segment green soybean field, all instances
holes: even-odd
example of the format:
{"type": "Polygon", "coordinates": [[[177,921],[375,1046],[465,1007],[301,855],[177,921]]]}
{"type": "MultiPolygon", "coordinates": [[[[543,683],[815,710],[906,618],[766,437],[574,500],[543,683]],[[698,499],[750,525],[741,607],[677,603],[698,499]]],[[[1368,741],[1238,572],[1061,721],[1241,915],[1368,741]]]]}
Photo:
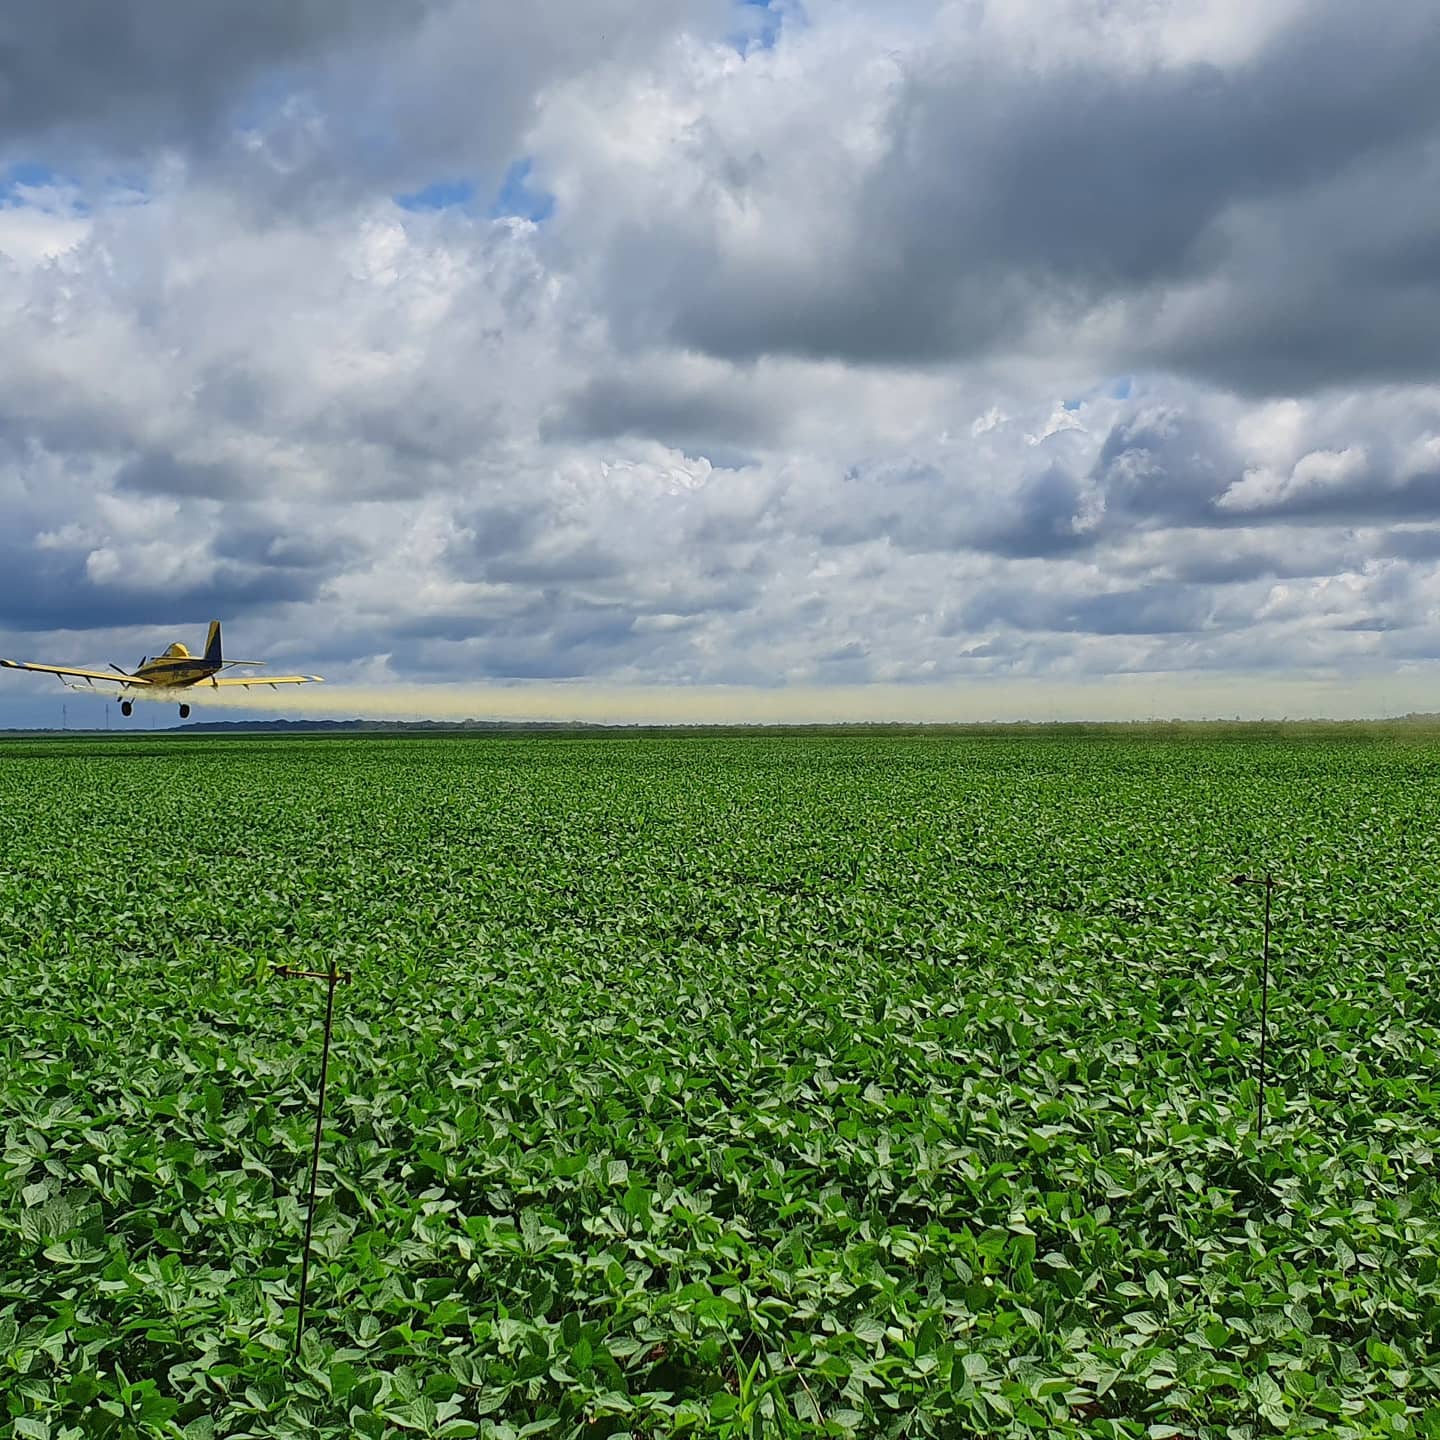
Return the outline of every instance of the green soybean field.
{"type": "Polygon", "coordinates": [[[0,1432],[19,1437],[570,1437],[1440,1436],[1440,740],[1406,734],[1236,735],[899,734],[432,737],[158,736],[4,742],[0,754],[0,1432]],[[339,968],[304,1335],[293,1350],[327,985],[301,974],[339,968]],[[1264,1127],[1258,1085],[1263,893],[1237,877],[1274,875],[1264,1127]]]}

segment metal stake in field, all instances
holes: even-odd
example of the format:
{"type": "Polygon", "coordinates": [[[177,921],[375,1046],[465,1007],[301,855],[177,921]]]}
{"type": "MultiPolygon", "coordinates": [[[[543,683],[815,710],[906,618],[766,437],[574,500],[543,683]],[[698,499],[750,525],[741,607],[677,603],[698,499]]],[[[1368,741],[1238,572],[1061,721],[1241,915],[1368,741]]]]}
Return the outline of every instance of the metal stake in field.
{"type": "Polygon", "coordinates": [[[332,959],[328,972],[310,971],[287,966],[277,966],[275,973],[294,978],[324,979],[327,983],[327,990],[322,1055],[311,1156],[307,1212],[302,1255],[295,1339],[295,1355],[299,1356],[305,1321],[308,1287],[308,1276],[318,1181],[318,1163],[321,1144],[333,1023],[334,998],[337,984],[349,982],[349,974],[337,970],[332,959]]]}
{"type": "Polygon", "coordinates": [[[1262,877],[1235,876],[1233,884],[1263,886],[1265,894],[1262,958],[1261,1022],[1257,1072],[1257,1139],[1262,1136],[1265,1116],[1266,1056],[1268,1033],[1268,983],[1270,954],[1272,895],[1277,883],[1269,873],[1262,877]]]}

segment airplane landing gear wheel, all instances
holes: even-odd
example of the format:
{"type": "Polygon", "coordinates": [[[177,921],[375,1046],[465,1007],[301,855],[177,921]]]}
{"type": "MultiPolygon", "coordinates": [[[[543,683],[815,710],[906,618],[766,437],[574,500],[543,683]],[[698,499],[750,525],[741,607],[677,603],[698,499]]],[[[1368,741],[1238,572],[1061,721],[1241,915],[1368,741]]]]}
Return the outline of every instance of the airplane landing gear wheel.
{"type": "Polygon", "coordinates": [[[127,700],[123,700],[120,705],[121,714],[125,717],[131,716],[133,711],[133,702],[127,700]]]}
{"type": "Polygon", "coordinates": [[[179,714],[181,719],[188,719],[190,714],[191,708],[188,704],[180,704],[179,709],[179,714]]]}

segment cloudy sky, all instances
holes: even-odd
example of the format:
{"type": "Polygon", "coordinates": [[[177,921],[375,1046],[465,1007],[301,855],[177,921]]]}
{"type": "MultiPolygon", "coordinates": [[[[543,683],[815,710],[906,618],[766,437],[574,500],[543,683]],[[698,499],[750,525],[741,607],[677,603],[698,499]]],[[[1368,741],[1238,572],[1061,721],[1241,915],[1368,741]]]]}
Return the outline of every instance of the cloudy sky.
{"type": "MultiPolygon", "coordinates": [[[[542,0],[503,7],[472,0],[66,0],[0,11],[0,655],[127,664],[222,617],[230,650],[325,673],[342,713],[374,694],[464,694],[462,709],[578,713],[628,694],[687,719],[706,695],[744,713],[1002,714],[1362,713],[1440,708],[1440,11],[1424,0],[542,0]]],[[[12,675],[0,682],[0,727],[97,713],[48,678],[12,675]]]]}

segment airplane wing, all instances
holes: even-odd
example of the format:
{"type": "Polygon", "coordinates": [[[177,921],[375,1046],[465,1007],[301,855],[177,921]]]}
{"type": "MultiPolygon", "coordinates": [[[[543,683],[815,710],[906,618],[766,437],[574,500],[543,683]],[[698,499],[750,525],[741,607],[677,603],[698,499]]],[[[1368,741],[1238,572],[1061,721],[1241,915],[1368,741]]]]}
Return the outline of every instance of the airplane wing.
{"type": "Polygon", "coordinates": [[[248,688],[269,685],[287,684],[318,683],[323,681],[323,677],[315,675],[289,675],[248,678],[229,677],[213,679],[207,683],[214,687],[237,687],[248,688]]]}
{"type": "Polygon", "coordinates": [[[149,681],[119,672],[101,672],[71,667],[55,666],[0,658],[0,667],[52,674],[63,677],[77,677],[90,682],[101,681],[123,685],[143,686],[150,685],[149,681]]]}

